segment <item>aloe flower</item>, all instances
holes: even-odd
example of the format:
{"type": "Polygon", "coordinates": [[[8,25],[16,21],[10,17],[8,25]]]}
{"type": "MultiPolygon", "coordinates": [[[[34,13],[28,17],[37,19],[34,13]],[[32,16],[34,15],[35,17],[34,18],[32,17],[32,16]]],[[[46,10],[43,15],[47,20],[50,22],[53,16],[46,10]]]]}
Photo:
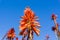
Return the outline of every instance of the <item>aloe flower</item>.
{"type": "Polygon", "coordinates": [[[37,22],[37,18],[39,17],[35,16],[34,12],[28,7],[24,10],[24,16],[21,16],[22,20],[21,19],[19,29],[21,30],[20,35],[23,35],[24,36],[23,39],[27,36],[28,36],[27,40],[33,40],[33,32],[35,32],[38,36],[40,32],[39,28],[38,30],[37,28],[41,27],[40,26],[39,22],[37,22]]]}
{"type": "Polygon", "coordinates": [[[14,28],[12,28],[8,31],[7,35],[7,39],[9,40],[13,40],[14,39],[16,35],[15,36],[15,32],[14,28]]]}

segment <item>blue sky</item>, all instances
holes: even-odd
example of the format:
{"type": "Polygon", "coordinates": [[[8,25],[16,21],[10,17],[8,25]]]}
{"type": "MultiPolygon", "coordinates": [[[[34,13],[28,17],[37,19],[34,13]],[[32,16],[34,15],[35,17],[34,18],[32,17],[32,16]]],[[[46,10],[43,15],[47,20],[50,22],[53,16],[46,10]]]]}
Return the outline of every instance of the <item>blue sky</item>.
{"type": "MultiPolygon", "coordinates": [[[[1,40],[1,39],[6,33],[10,28],[14,27],[14,28],[16,32],[16,34],[19,39],[20,40],[22,36],[17,35],[19,34],[19,22],[21,18],[19,17],[22,16],[23,16],[24,10],[28,5],[35,13],[39,18],[39,21],[41,25],[40,31],[41,29],[40,36],[36,36],[36,34],[34,34],[34,40],[45,40],[45,37],[47,33],[50,37],[49,40],[56,40],[56,37],[54,33],[51,29],[52,26],[54,26],[54,24],[52,20],[51,21],[51,16],[53,12],[54,14],[58,15],[57,22],[60,23],[60,0],[0,0],[0,40],[1,40]]],[[[5,40],[6,40],[6,39],[5,38],[5,40]]]]}

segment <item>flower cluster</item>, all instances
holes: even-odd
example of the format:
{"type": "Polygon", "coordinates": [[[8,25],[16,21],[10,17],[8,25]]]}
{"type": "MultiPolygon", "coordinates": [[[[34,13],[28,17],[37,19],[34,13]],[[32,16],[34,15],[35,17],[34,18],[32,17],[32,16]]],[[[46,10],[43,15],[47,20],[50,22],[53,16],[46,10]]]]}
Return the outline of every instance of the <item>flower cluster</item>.
{"type": "Polygon", "coordinates": [[[28,7],[24,10],[24,16],[21,16],[22,20],[20,22],[20,26],[19,27],[21,31],[20,34],[22,35],[26,33],[29,33],[25,30],[29,30],[32,29],[38,36],[40,31],[40,30],[36,28],[39,28],[40,26],[39,22],[36,21],[38,17],[36,16],[35,15],[33,11],[28,7]]]}

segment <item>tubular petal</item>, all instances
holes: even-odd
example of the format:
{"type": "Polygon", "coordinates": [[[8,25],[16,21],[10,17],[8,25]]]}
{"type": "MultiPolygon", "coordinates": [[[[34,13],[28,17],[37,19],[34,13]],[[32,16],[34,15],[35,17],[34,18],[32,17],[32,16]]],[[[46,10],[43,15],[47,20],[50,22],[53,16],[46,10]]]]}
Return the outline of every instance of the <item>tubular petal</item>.
{"type": "Polygon", "coordinates": [[[25,29],[27,26],[27,24],[24,25],[19,27],[21,31],[22,30],[25,29]]]}
{"type": "Polygon", "coordinates": [[[33,27],[34,32],[38,35],[39,35],[40,30],[36,29],[38,28],[33,27]]]}
{"type": "Polygon", "coordinates": [[[26,29],[26,28],[22,30],[19,34],[19,35],[23,35],[26,29]]]}

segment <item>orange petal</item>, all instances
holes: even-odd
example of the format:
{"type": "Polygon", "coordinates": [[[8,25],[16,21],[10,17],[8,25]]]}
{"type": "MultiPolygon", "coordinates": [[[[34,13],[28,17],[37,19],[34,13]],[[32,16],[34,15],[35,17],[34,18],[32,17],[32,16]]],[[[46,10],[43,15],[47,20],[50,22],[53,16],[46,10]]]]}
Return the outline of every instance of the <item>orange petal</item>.
{"type": "Polygon", "coordinates": [[[39,35],[40,30],[36,29],[38,28],[33,27],[34,32],[38,35],[39,35]]]}
{"type": "Polygon", "coordinates": [[[22,30],[19,34],[19,35],[23,35],[24,31],[25,33],[26,28],[22,30]]]}
{"type": "Polygon", "coordinates": [[[24,22],[19,23],[22,25],[23,25],[26,23],[24,22]]]}
{"type": "Polygon", "coordinates": [[[22,30],[26,28],[27,26],[27,24],[24,25],[19,27],[20,30],[22,30]]]}

